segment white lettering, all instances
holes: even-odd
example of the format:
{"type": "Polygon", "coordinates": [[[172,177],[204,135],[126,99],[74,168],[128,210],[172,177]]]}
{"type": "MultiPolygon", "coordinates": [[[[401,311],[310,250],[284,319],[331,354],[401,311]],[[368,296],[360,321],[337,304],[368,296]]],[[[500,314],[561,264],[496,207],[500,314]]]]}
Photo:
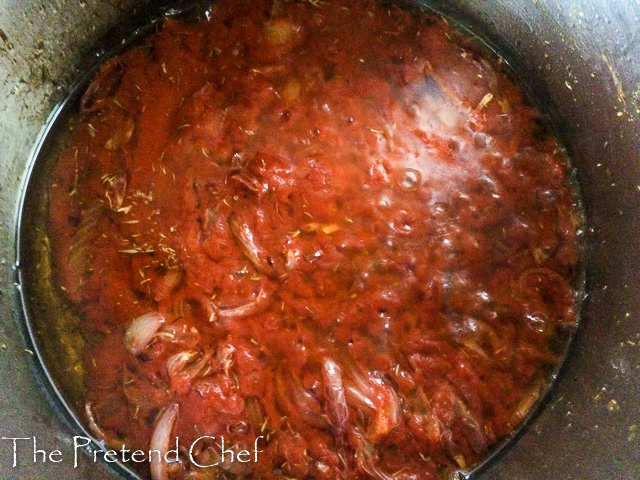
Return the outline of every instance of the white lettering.
{"type": "Polygon", "coordinates": [[[33,463],[37,463],[38,459],[37,460],[37,455],[40,454],[42,455],[42,463],[46,463],[47,456],[46,451],[37,449],[37,443],[35,435],[33,438],[33,463]]]}
{"type": "Polygon", "coordinates": [[[225,446],[224,437],[221,437],[221,462],[225,462],[225,456],[226,452],[231,454],[231,458],[228,462],[234,462],[234,454],[233,450],[229,450],[225,449],[225,446]]]}
{"type": "Polygon", "coordinates": [[[105,462],[109,463],[113,463],[118,461],[117,455],[117,451],[111,450],[106,450],[108,451],[104,451],[104,453],[103,457],[105,462]]]}
{"type": "Polygon", "coordinates": [[[141,450],[137,450],[133,452],[131,456],[131,460],[136,463],[140,463],[145,461],[146,460],[145,456],[145,452],[141,450]],[[138,459],[136,458],[136,456],[140,456],[142,458],[138,459]]]}
{"type": "MultiPolygon", "coordinates": [[[[14,469],[17,465],[17,441],[20,440],[30,440],[30,438],[12,437],[2,437],[2,440],[12,440],[13,442],[13,462],[12,466],[14,469]]],[[[34,440],[35,442],[35,437],[34,440]]]]}
{"type": "Polygon", "coordinates": [[[126,454],[130,451],[127,449],[126,449],[124,443],[120,451],[121,453],[121,458],[123,463],[129,462],[128,461],[128,459],[126,458],[126,454]]]}
{"type": "MultiPolygon", "coordinates": [[[[192,444],[189,450],[189,458],[192,464],[200,468],[204,468],[216,466],[220,463],[219,462],[209,465],[201,465],[197,463],[193,456],[193,450],[200,440],[202,440],[206,438],[211,438],[209,439],[215,440],[215,437],[211,436],[202,436],[195,440],[192,444]]],[[[223,441],[223,446],[224,444],[224,439],[223,441]]]]}
{"type": "MultiPolygon", "coordinates": [[[[91,440],[90,438],[79,436],[74,436],[73,438],[74,450],[74,468],[77,468],[78,464],[78,451],[80,448],[84,448],[88,446],[90,444],[91,440]],[[80,439],[85,441],[87,443],[79,443],[80,439]]],[[[95,458],[95,453],[94,455],[94,460],[95,458]]]]}
{"type": "Polygon", "coordinates": [[[175,448],[176,449],[168,450],[164,456],[166,463],[174,463],[179,462],[179,457],[178,453],[179,447],[179,442],[178,437],[175,437],[176,441],[175,448]],[[176,456],[172,459],[170,459],[169,456],[170,454],[174,454],[176,456]]]}
{"type": "Polygon", "coordinates": [[[258,442],[259,440],[265,438],[262,436],[258,436],[255,441],[254,446],[254,461],[257,462],[258,460],[258,453],[260,453],[263,451],[259,450],[258,449],[258,442]]]}
{"type": "Polygon", "coordinates": [[[251,461],[251,453],[247,450],[243,450],[239,452],[238,452],[236,457],[239,462],[244,463],[251,461]],[[244,460],[240,457],[244,456],[248,457],[244,460]]]}
{"type": "Polygon", "coordinates": [[[60,463],[62,460],[62,455],[61,451],[57,450],[53,450],[49,455],[49,460],[54,463],[60,463]],[[53,457],[56,456],[60,458],[56,459],[53,457]]]}

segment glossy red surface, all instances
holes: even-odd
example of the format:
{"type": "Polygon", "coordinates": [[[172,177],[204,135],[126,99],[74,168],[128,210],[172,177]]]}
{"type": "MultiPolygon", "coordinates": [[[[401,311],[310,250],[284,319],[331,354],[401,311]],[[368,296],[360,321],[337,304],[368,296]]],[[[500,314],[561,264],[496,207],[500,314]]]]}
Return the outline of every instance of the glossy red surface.
{"type": "MultiPolygon", "coordinates": [[[[576,322],[576,293],[572,286],[579,255],[577,232],[581,217],[567,179],[565,156],[509,78],[468,41],[441,20],[367,2],[288,3],[224,1],[213,8],[210,20],[190,25],[169,21],[143,45],[105,63],[84,96],[77,123],[51,180],[49,225],[59,284],[84,320],[87,413],[95,433],[110,444],[145,450],[164,411],[177,403],[179,411],[172,433],[186,446],[204,435],[220,437],[243,450],[261,436],[259,462],[224,465],[229,473],[264,478],[444,478],[451,470],[473,466],[520,423],[546,386],[549,373],[560,359],[566,334],[576,322]]],[[[184,461],[169,467],[171,476],[212,475],[184,461]]],[[[201,442],[200,463],[219,455],[216,445],[201,442]]]]}

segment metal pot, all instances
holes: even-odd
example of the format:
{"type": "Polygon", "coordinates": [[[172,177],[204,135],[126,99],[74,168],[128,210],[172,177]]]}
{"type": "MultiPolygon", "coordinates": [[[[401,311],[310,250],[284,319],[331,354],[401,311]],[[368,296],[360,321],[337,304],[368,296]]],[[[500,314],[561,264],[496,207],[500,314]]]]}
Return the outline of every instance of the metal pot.
{"type": "MultiPolygon", "coordinates": [[[[582,322],[569,357],[545,406],[520,435],[519,441],[477,475],[483,479],[552,479],[640,478],[640,222],[640,61],[640,2],[617,0],[538,0],[507,0],[495,2],[436,0],[429,5],[466,25],[493,43],[532,89],[553,120],[569,150],[578,173],[588,219],[587,294],[582,314],[582,322]]],[[[31,154],[50,112],[66,96],[69,86],[102,57],[98,46],[114,43],[146,16],[168,2],[129,0],[103,2],[94,0],[0,0],[0,299],[0,436],[0,468],[1,478],[37,478],[100,479],[116,474],[83,453],[74,456],[73,435],[83,435],[63,420],[68,417],[50,386],[39,387],[41,372],[21,316],[16,279],[16,214],[31,154]],[[12,437],[30,440],[16,440],[15,468],[12,437]]],[[[28,227],[33,218],[22,219],[28,227]]]]}

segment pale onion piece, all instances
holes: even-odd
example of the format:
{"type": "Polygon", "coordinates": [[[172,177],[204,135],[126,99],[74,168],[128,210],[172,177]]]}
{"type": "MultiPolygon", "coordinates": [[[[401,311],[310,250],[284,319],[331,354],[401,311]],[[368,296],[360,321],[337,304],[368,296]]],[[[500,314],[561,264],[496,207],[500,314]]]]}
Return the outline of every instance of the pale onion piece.
{"type": "Polygon", "coordinates": [[[154,295],[154,300],[159,301],[169,296],[170,293],[178,286],[181,281],[183,277],[183,271],[179,268],[172,268],[167,271],[162,279],[155,288],[154,295]]]}
{"type": "Polygon", "coordinates": [[[80,105],[80,112],[83,113],[95,112],[100,110],[100,106],[107,100],[114,96],[124,72],[123,64],[120,58],[116,57],[103,65],[81,98],[80,105]]]}
{"type": "Polygon", "coordinates": [[[400,399],[392,386],[376,373],[366,374],[362,372],[348,360],[345,364],[345,372],[346,398],[349,404],[371,418],[371,424],[366,433],[367,439],[375,442],[384,436],[400,422],[401,416],[401,406],[400,399]]]}
{"type": "Polygon", "coordinates": [[[288,249],[286,255],[286,268],[289,270],[293,270],[296,266],[299,255],[294,251],[290,249],[288,249]]]}
{"type": "Polygon", "coordinates": [[[113,437],[108,436],[104,430],[98,425],[97,421],[93,412],[93,407],[91,402],[87,402],[85,405],[85,414],[88,424],[89,429],[98,441],[109,447],[113,449],[117,449],[122,446],[122,442],[113,437]]]}
{"type": "Polygon", "coordinates": [[[159,329],[165,320],[164,316],[157,312],[149,312],[138,317],[133,320],[125,332],[124,341],[125,346],[128,352],[134,355],[141,353],[147,346],[159,329]]]}
{"type": "Polygon", "coordinates": [[[224,369],[226,375],[228,375],[229,370],[234,361],[235,353],[236,350],[234,346],[230,344],[225,344],[223,345],[219,345],[216,351],[216,359],[224,369]]]}
{"type": "Polygon", "coordinates": [[[165,460],[165,456],[169,449],[171,432],[178,416],[179,406],[177,403],[171,403],[162,414],[156,423],[150,442],[150,450],[156,450],[160,453],[159,457],[157,454],[150,455],[150,462],[151,476],[152,480],[168,480],[167,466],[165,460]]]}
{"type": "Polygon", "coordinates": [[[376,460],[373,446],[361,433],[358,428],[355,428],[352,433],[356,444],[356,449],[355,456],[357,465],[360,469],[368,474],[373,478],[380,480],[394,480],[395,477],[388,475],[376,466],[376,460]]]}
{"type": "Polygon", "coordinates": [[[210,372],[212,367],[211,362],[212,353],[208,350],[204,352],[192,350],[186,350],[173,355],[168,359],[166,364],[167,368],[167,373],[172,381],[172,387],[176,385],[173,382],[182,380],[189,382],[199,377],[204,377],[210,372]]]}
{"type": "Polygon", "coordinates": [[[247,316],[253,313],[257,312],[259,305],[257,301],[251,301],[247,303],[236,307],[226,308],[219,309],[217,312],[220,317],[225,318],[237,318],[247,316]]]}
{"type": "Polygon", "coordinates": [[[187,325],[184,321],[179,320],[162,328],[162,329],[154,336],[162,340],[176,344],[183,344],[189,346],[196,345],[200,337],[200,333],[196,327],[187,325]]]}
{"type": "Polygon", "coordinates": [[[264,289],[260,289],[255,299],[241,305],[234,307],[229,307],[225,308],[219,307],[215,307],[215,313],[222,318],[238,318],[247,316],[259,312],[268,304],[265,302],[271,298],[264,289]]]}
{"type": "Polygon", "coordinates": [[[347,400],[355,407],[359,409],[368,409],[372,411],[376,410],[376,404],[374,400],[374,393],[371,383],[364,373],[349,359],[344,362],[344,373],[347,396],[347,400]]]}
{"type": "Polygon", "coordinates": [[[440,396],[441,408],[446,409],[449,413],[445,417],[440,413],[439,420],[445,421],[442,433],[440,438],[446,438],[446,445],[449,455],[462,469],[466,469],[467,463],[465,456],[463,455],[461,446],[453,441],[452,432],[455,431],[460,432],[473,452],[477,454],[482,454],[487,452],[488,448],[488,440],[484,425],[480,420],[470,409],[465,402],[460,393],[453,384],[447,383],[440,386],[440,396]],[[449,415],[453,412],[453,416],[449,415]]]}
{"type": "Polygon", "coordinates": [[[340,230],[340,229],[339,225],[338,225],[334,223],[330,224],[326,224],[321,228],[322,232],[328,235],[340,230]]]}
{"type": "Polygon", "coordinates": [[[345,390],[342,379],[342,373],[340,368],[332,359],[325,359],[323,362],[322,377],[325,385],[328,401],[328,413],[331,423],[341,433],[344,429],[348,419],[348,408],[346,398],[345,390]]]}
{"type": "Polygon", "coordinates": [[[269,187],[268,183],[262,181],[252,173],[246,170],[240,170],[229,175],[230,179],[237,181],[246,187],[250,191],[254,193],[259,196],[264,193],[268,191],[269,187]]]}
{"type": "Polygon", "coordinates": [[[376,397],[382,404],[376,409],[372,423],[367,431],[367,438],[373,441],[377,441],[388,433],[400,422],[401,416],[401,406],[400,399],[394,388],[381,378],[374,378],[373,381],[377,386],[376,397]]]}
{"type": "Polygon", "coordinates": [[[256,245],[254,235],[250,227],[239,218],[237,214],[231,213],[228,218],[228,224],[231,232],[237,244],[240,248],[245,256],[249,261],[259,272],[267,274],[274,273],[274,269],[270,264],[266,253],[256,245]]]}
{"type": "Polygon", "coordinates": [[[313,395],[306,390],[297,374],[291,370],[289,366],[281,365],[275,374],[276,399],[280,408],[292,419],[298,419],[307,424],[317,428],[326,428],[329,424],[320,405],[313,395]]]}
{"type": "Polygon", "coordinates": [[[352,384],[347,386],[346,392],[349,403],[354,405],[357,408],[361,409],[365,408],[374,411],[376,407],[373,401],[369,397],[365,395],[363,391],[352,384]]]}
{"type": "Polygon", "coordinates": [[[90,431],[96,436],[96,438],[104,443],[107,441],[107,437],[103,430],[98,426],[97,422],[93,413],[92,404],[90,401],[85,404],[85,413],[90,431]]]}
{"type": "Polygon", "coordinates": [[[326,223],[310,222],[303,226],[302,230],[306,232],[316,232],[320,231],[328,235],[340,230],[340,226],[335,223],[326,223]]]}
{"type": "Polygon", "coordinates": [[[181,372],[189,363],[193,362],[196,358],[200,356],[200,352],[193,350],[189,350],[187,351],[183,351],[173,355],[168,359],[166,363],[167,369],[169,376],[174,376],[181,372]]]}

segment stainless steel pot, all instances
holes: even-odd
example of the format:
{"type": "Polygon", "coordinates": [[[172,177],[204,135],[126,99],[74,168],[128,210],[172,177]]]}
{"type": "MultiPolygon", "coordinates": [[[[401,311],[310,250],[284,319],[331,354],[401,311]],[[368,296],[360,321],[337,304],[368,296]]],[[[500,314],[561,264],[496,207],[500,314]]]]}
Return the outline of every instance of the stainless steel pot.
{"type": "MultiPolygon", "coordinates": [[[[531,480],[640,479],[640,60],[640,2],[636,0],[505,0],[501,1],[457,0],[435,0],[430,5],[476,30],[497,46],[551,114],[577,168],[588,218],[587,295],[582,314],[582,323],[569,358],[545,407],[522,433],[517,443],[481,472],[478,478],[531,480]]],[[[50,387],[41,388],[38,379],[42,378],[21,318],[16,281],[16,212],[31,153],[48,116],[87,67],[99,60],[97,46],[116,41],[139,19],[167,3],[150,0],[42,0],[36,1],[0,0],[0,367],[0,438],[29,438],[17,441],[17,467],[13,467],[13,441],[0,439],[0,478],[43,478],[102,479],[114,474],[82,453],[74,463],[73,435],[83,435],[67,424],[50,387]],[[33,454],[35,436],[38,450],[62,452],[43,461],[43,453],[33,454]]],[[[24,218],[27,226],[36,219],[24,218]]]]}

